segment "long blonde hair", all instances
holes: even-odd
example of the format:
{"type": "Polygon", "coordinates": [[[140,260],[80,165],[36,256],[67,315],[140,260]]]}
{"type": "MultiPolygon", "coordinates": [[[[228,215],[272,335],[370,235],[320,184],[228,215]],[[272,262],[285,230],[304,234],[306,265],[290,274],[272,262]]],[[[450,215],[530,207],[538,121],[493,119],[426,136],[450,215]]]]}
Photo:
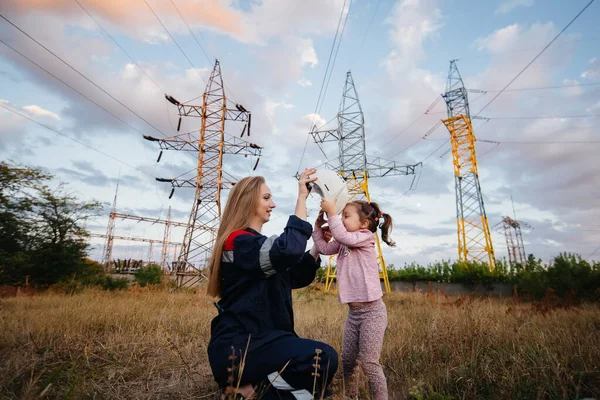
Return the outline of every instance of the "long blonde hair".
{"type": "Polygon", "coordinates": [[[209,276],[207,290],[207,294],[214,297],[218,297],[221,295],[220,280],[220,268],[223,248],[228,237],[234,231],[248,228],[259,202],[261,186],[266,182],[263,176],[254,176],[252,177],[246,177],[237,182],[230,193],[225,207],[221,216],[221,220],[216,239],[211,256],[208,263],[209,269],[209,276]]]}

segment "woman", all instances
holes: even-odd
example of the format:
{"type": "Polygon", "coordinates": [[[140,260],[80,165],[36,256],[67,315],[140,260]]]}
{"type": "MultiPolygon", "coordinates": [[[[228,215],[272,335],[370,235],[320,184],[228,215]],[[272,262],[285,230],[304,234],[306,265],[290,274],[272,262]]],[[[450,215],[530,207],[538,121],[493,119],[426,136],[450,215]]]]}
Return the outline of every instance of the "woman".
{"type": "Polygon", "coordinates": [[[221,298],[216,304],[219,313],[212,321],[208,355],[214,378],[222,389],[228,386],[239,387],[239,392],[244,398],[279,399],[312,399],[314,385],[316,380],[316,398],[326,388],[337,370],[338,356],[332,347],[324,343],[298,337],[294,330],[291,290],[306,286],[313,281],[321,261],[315,248],[305,253],[307,241],[311,236],[312,226],[306,220],[306,199],[309,192],[307,184],[317,179],[308,177],[316,170],[308,169],[300,176],[298,196],[294,215],[290,216],[282,235],[268,237],[261,234],[263,225],[268,222],[275,206],[271,193],[263,177],[247,177],[238,182],[231,191],[223,214],[209,266],[208,295],[221,298]],[[318,375],[315,381],[315,367],[318,375]]]}

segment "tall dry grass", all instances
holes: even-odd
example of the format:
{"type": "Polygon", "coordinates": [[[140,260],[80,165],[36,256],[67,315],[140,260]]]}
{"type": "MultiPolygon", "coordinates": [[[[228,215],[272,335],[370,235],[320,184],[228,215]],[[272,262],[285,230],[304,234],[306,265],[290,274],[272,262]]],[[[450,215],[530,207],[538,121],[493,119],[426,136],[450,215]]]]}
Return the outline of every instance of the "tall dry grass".
{"type": "MultiPolygon", "coordinates": [[[[90,290],[75,296],[55,294],[0,299],[0,397],[10,399],[55,398],[107,398],[114,399],[159,398],[163,399],[214,398],[216,389],[207,361],[206,348],[209,337],[210,320],[216,312],[209,299],[200,294],[155,291],[103,292],[90,290]]],[[[387,377],[391,398],[399,398],[403,389],[415,398],[430,399],[547,399],[600,397],[600,306],[588,305],[567,310],[556,309],[543,314],[533,311],[531,305],[515,306],[510,300],[449,298],[419,294],[392,294],[385,297],[389,315],[389,324],[381,359],[387,377]]],[[[295,293],[295,314],[298,335],[328,342],[339,350],[346,311],[332,295],[304,289],[295,293]]],[[[361,377],[361,398],[368,398],[365,379],[361,377]]],[[[336,378],[337,397],[341,398],[341,380],[336,378]]]]}

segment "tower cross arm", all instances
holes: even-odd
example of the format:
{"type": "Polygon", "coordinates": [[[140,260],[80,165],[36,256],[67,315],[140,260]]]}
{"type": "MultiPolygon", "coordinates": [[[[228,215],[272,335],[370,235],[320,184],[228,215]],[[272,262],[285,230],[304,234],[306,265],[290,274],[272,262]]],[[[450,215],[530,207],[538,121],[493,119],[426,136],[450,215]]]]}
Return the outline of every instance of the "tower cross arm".
{"type": "Polygon", "coordinates": [[[322,143],[335,141],[339,141],[340,137],[338,129],[334,129],[330,130],[323,130],[321,131],[313,130],[310,132],[316,144],[320,144],[322,143]]]}
{"type": "Polygon", "coordinates": [[[132,220],[140,222],[148,222],[154,224],[169,224],[173,226],[180,227],[187,227],[187,223],[173,221],[169,221],[157,218],[144,217],[114,212],[114,218],[122,219],[123,220],[127,219],[128,220],[132,220]]]}
{"type": "MultiPolygon", "coordinates": [[[[112,238],[116,240],[123,240],[139,242],[152,243],[158,243],[163,242],[162,240],[158,239],[152,239],[135,237],[115,236],[113,234],[112,238]]],[[[105,238],[109,235],[104,234],[90,233],[89,236],[92,237],[101,238],[105,238]]],[[[165,244],[172,245],[181,245],[181,243],[179,242],[175,242],[169,241],[165,244]]]]}
{"type": "MultiPolygon", "coordinates": [[[[236,105],[236,108],[225,108],[225,119],[234,121],[243,122],[249,122],[251,119],[251,113],[242,106],[240,105],[236,105]]],[[[203,105],[180,104],[176,104],[178,108],[178,112],[181,117],[203,117],[203,105]]]]}
{"type": "MultiPolygon", "coordinates": [[[[171,183],[173,188],[198,188],[198,180],[195,176],[195,178],[186,179],[172,178],[154,178],[159,182],[171,183]]],[[[235,185],[236,181],[224,181],[224,180],[219,183],[210,183],[201,185],[201,189],[205,189],[208,190],[212,189],[216,190],[219,185],[227,186],[222,188],[223,189],[229,188],[235,185]]]]}
{"type": "Polygon", "coordinates": [[[223,143],[223,154],[229,154],[244,155],[260,157],[263,147],[256,144],[245,141],[233,136],[226,139],[223,143]]]}
{"type": "MultiPolygon", "coordinates": [[[[158,143],[161,150],[168,150],[191,151],[198,152],[200,149],[199,141],[197,136],[199,132],[190,132],[167,138],[157,138],[145,135],[144,134],[144,139],[158,143]]],[[[223,154],[236,154],[256,156],[260,156],[263,147],[253,143],[248,142],[234,136],[229,136],[223,143],[223,154]]],[[[216,146],[212,146],[216,148],[204,148],[204,152],[216,152],[221,151],[216,146]]]]}
{"type": "Polygon", "coordinates": [[[416,169],[421,163],[412,165],[400,164],[395,161],[389,160],[379,157],[367,156],[367,170],[370,177],[398,176],[399,175],[414,175],[416,169]]]}

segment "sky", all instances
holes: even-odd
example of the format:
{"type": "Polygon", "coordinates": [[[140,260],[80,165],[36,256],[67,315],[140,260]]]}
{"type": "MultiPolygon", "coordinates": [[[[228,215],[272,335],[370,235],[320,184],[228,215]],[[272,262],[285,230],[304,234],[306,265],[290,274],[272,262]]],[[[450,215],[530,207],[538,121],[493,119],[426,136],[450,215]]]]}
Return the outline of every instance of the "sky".
{"type": "MultiPolygon", "coordinates": [[[[548,261],[561,252],[573,252],[591,260],[600,260],[600,180],[598,154],[600,147],[600,33],[596,25],[600,15],[600,3],[595,2],[497,98],[493,99],[585,6],[589,0],[496,0],[476,3],[465,0],[167,0],[136,0],[128,2],[97,0],[5,0],[0,3],[0,121],[0,161],[44,168],[82,200],[97,200],[105,204],[101,214],[86,224],[91,233],[104,233],[118,182],[117,212],[164,219],[171,206],[173,221],[187,221],[195,191],[181,188],[169,199],[170,185],[153,179],[183,176],[196,166],[195,155],[167,150],[157,164],[158,147],[141,136],[175,136],[178,117],[177,108],[164,99],[165,93],[183,101],[202,95],[216,58],[220,63],[228,98],[252,111],[252,133],[247,140],[265,147],[255,172],[253,158],[227,156],[223,168],[236,178],[256,174],[265,176],[278,208],[262,232],[269,235],[281,232],[294,207],[297,188],[296,171],[337,158],[335,150],[324,155],[308,135],[311,125],[334,130],[347,72],[351,72],[364,114],[367,154],[407,164],[423,163],[416,175],[370,179],[370,197],[394,218],[395,248],[383,247],[386,261],[400,267],[408,263],[457,259],[456,204],[453,169],[448,130],[442,125],[422,139],[446,115],[444,101],[437,101],[445,90],[450,60],[456,60],[469,96],[475,137],[480,181],[496,257],[507,257],[506,241],[498,223],[507,215],[529,225],[522,230],[526,252],[548,261]]],[[[117,219],[115,235],[162,239],[163,227],[117,219]]],[[[115,241],[113,257],[148,259],[148,247],[131,242],[115,241]]],[[[91,238],[90,257],[101,260],[104,240],[91,238]]],[[[199,130],[199,119],[184,118],[181,132],[199,130]]],[[[311,195],[308,209],[311,222],[318,214],[318,200],[311,195]]],[[[180,242],[185,231],[174,227],[171,240],[180,242]]],[[[154,246],[152,259],[160,260],[160,246],[154,246]]],[[[233,125],[229,134],[237,135],[240,128],[233,125]]]]}

